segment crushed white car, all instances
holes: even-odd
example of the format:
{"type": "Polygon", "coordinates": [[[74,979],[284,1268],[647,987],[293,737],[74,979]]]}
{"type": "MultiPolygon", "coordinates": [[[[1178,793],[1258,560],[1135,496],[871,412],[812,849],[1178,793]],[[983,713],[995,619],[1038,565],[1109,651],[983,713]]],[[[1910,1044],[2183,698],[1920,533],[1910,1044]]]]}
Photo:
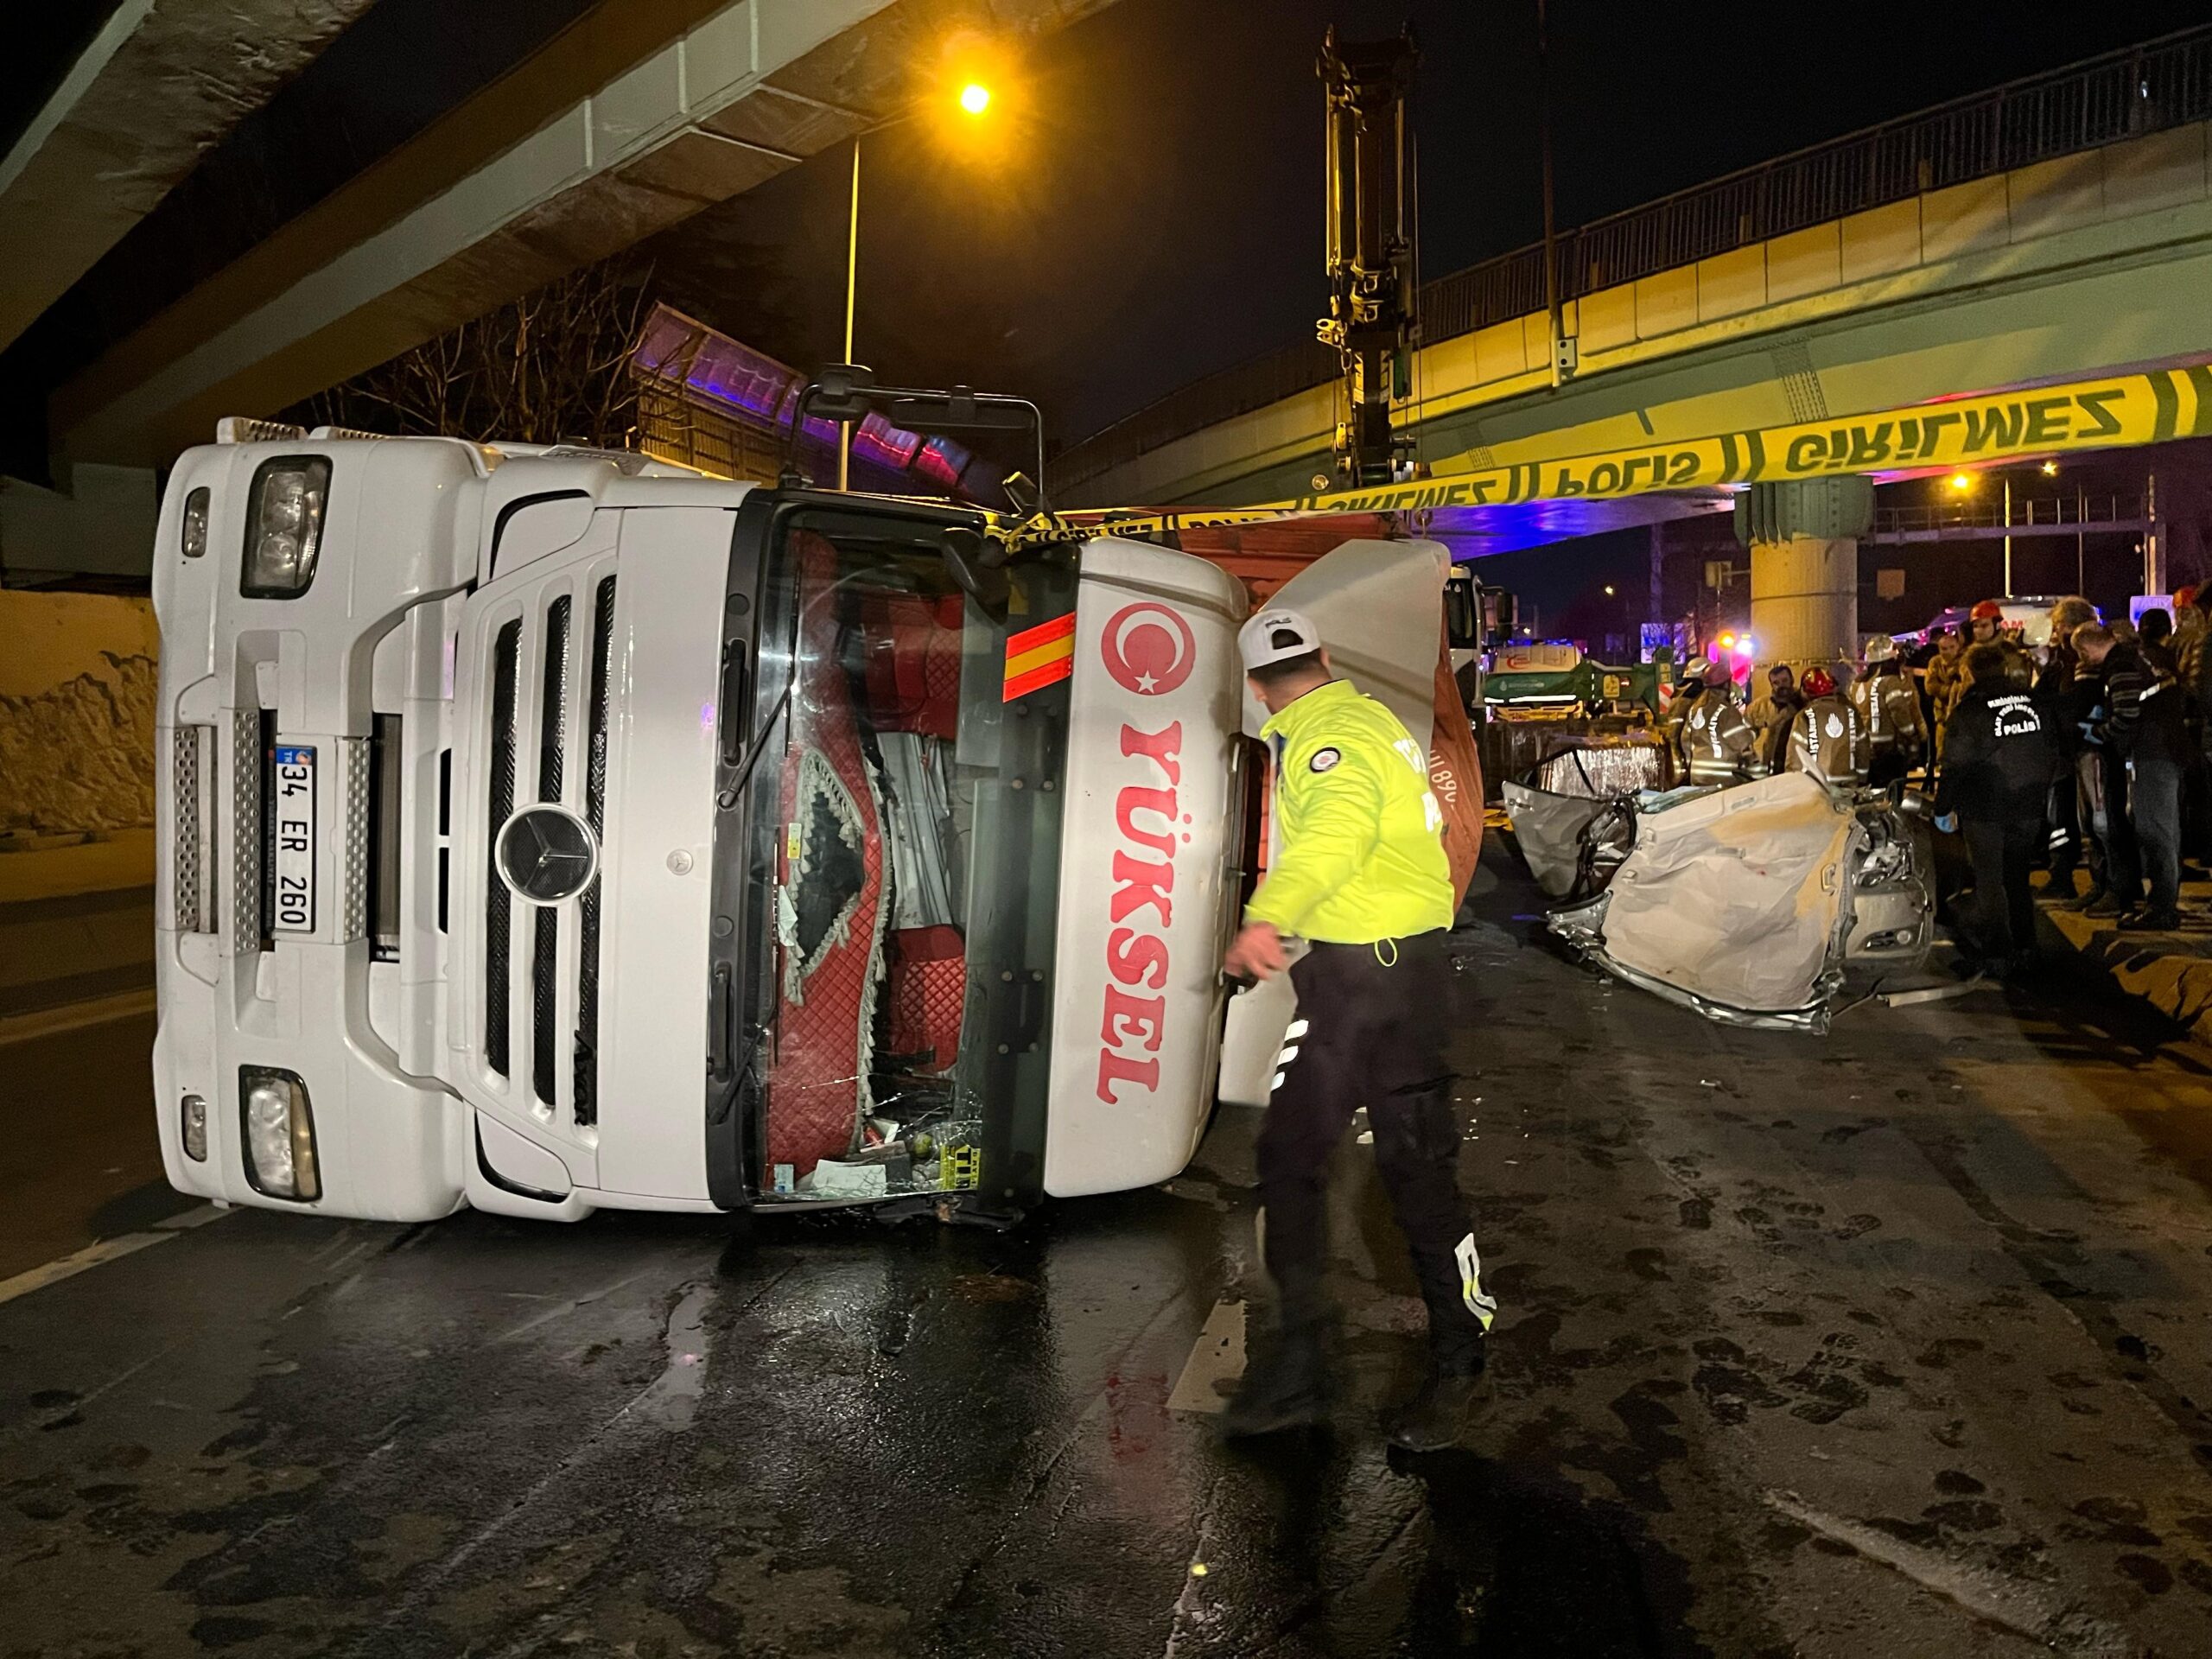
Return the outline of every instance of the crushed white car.
{"type": "Polygon", "coordinates": [[[1588,785],[1587,771],[1559,756],[1531,783],[1507,783],[1504,793],[1522,851],[1547,897],[1561,902],[1546,925],[1590,962],[1627,982],[1731,1026],[1821,1032],[1845,1002],[1920,972],[1933,943],[1935,899],[1930,846],[1922,814],[1881,791],[1841,790],[1803,772],[1788,772],[1726,787],[1611,795],[1588,785]]]}

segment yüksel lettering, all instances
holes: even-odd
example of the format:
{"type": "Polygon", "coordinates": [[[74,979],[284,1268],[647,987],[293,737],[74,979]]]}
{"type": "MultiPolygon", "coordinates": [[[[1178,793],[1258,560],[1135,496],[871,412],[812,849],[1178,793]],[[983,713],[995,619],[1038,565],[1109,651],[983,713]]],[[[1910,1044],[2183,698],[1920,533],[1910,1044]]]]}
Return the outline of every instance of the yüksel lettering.
{"type": "Polygon", "coordinates": [[[1117,791],[1114,821],[1124,846],[1116,849],[1110,864],[1115,887],[1108,906],[1110,927],[1105,947],[1109,980],[1103,999],[1096,1094],[1109,1105],[1122,1103],[1115,1090],[1123,1085],[1156,1092],[1160,1079],[1159,1048],[1164,1036],[1165,998],[1141,994],[1164,989],[1168,979],[1175,855],[1182,839],[1178,806],[1182,730],[1178,721],[1154,733],[1124,723],[1120,734],[1121,753],[1141,768],[1117,791]]]}

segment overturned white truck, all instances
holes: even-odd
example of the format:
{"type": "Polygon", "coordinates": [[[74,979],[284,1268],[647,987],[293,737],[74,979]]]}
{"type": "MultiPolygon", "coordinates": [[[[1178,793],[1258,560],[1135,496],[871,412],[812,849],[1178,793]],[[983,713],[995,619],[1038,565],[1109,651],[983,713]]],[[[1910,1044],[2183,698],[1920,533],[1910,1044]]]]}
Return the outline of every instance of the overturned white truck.
{"type": "MultiPolygon", "coordinates": [[[[717,480],[626,454],[260,429],[183,454],[170,476],[153,569],[161,628],[156,1104],[166,1173],[177,1188],[221,1202],[387,1219],[428,1219],[467,1206],[567,1220],[603,1207],[686,1211],[872,1203],[1004,1218],[1039,1200],[1158,1182],[1187,1162],[1212,1104],[1228,997],[1217,972],[1259,836],[1236,635],[1248,597],[1217,563],[1166,548],[1072,530],[1002,557],[977,509],[717,480]]],[[[1316,615],[1366,687],[1388,695],[1392,664],[1408,664],[1402,710],[1425,734],[1448,555],[1434,542],[1363,542],[1322,558],[1285,593],[1316,615]]]]}

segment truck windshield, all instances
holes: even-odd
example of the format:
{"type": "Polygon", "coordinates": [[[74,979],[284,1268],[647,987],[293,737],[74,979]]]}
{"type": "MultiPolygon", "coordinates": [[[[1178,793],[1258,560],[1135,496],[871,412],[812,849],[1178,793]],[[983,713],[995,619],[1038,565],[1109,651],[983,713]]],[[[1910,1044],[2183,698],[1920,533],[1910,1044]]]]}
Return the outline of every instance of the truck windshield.
{"type": "Polygon", "coordinates": [[[855,506],[781,511],[770,529],[760,569],[754,721],[741,816],[747,823],[745,944],[729,993],[741,1007],[733,1079],[749,1199],[761,1203],[878,1199],[953,1193],[980,1208],[1018,1208],[1037,1195],[1041,1174],[1075,571],[1071,550],[1052,550],[1009,569],[1006,602],[986,608],[953,582],[938,546],[941,518],[855,506]]]}

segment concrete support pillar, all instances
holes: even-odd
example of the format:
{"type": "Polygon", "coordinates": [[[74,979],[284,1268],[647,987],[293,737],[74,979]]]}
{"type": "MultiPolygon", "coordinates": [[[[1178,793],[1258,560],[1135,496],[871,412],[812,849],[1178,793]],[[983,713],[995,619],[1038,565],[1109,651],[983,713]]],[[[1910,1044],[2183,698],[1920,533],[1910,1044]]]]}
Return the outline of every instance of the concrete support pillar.
{"type": "Polygon", "coordinates": [[[1849,477],[1752,485],[1736,503],[1737,533],[1751,553],[1751,627],[1761,665],[1783,661],[1797,666],[1855,658],[1858,644],[1857,539],[1872,527],[1872,483],[1866,478],[1849,477]]]}

